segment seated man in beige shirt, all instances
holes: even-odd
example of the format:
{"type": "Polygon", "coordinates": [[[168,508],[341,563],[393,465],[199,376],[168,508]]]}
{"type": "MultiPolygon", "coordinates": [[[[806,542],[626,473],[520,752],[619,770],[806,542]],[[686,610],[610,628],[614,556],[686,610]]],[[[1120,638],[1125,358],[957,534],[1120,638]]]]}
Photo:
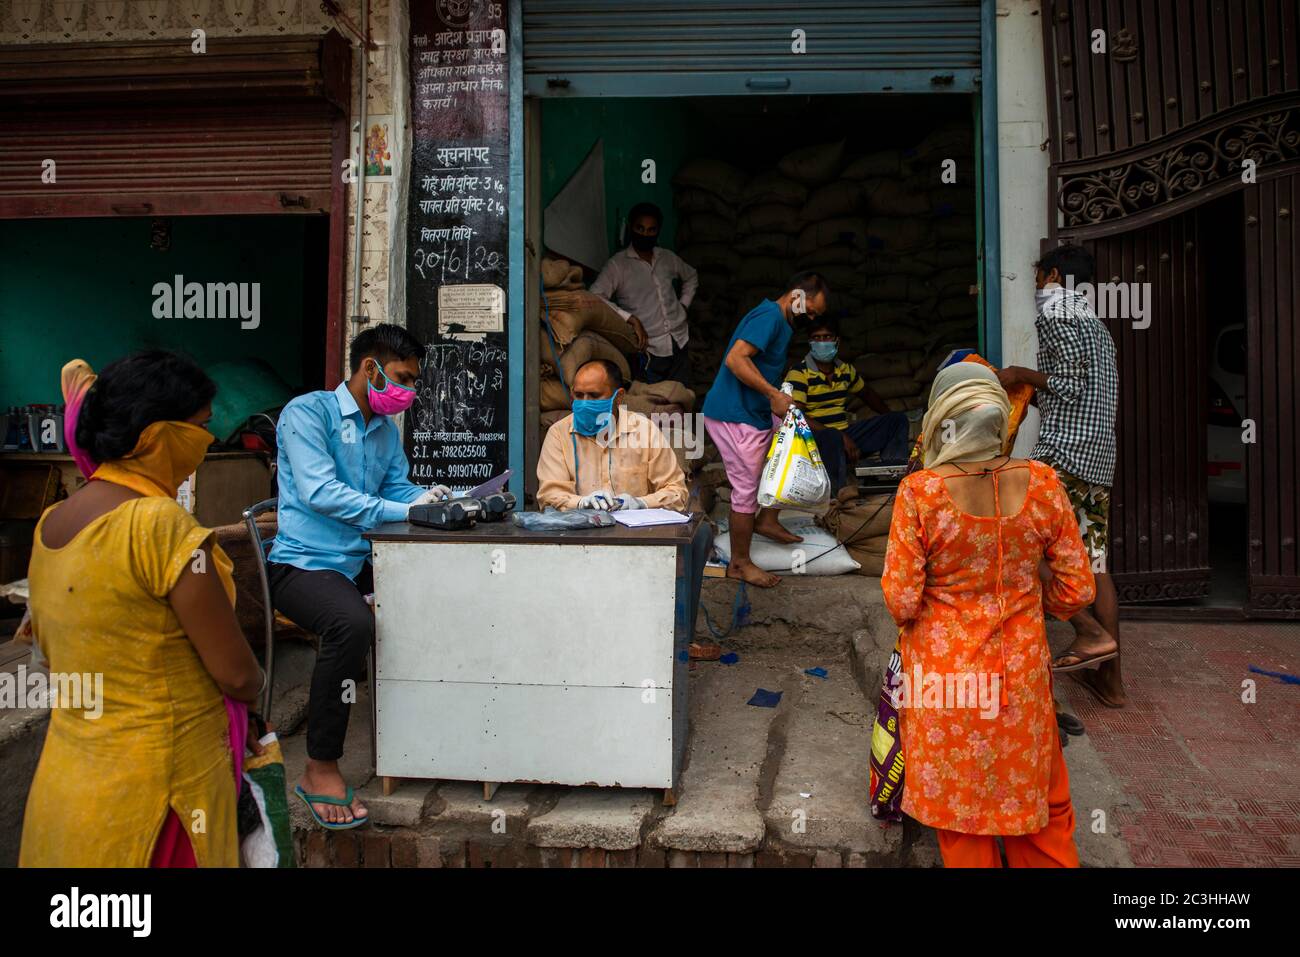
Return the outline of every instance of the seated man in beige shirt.
{"type": "Polygon", "coordinates": [[[684,474],[671,447],[660,429],[648,418],[621,405],[618,399],[626,394],[620,370],[612,361],[592,360],[579,368],[571,385],[574,413],[553,424],[546,434],[537,465],[538,506],[561,509],[597,508],[610,510],[648,508],[686,509],[688,494],[684,474]]]}

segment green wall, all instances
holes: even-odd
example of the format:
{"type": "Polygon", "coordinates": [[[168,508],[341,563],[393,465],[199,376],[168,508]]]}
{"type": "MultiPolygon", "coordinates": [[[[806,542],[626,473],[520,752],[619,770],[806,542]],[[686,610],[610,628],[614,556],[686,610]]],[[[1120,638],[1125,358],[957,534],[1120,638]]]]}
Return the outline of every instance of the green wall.
{"type": "Polygon", "coordinates": [[[640,98],[602,99],[545,99],[542,104],[542,183],[543,205],[549,203],[578,168],[598,139],[604,139],[606,202],[609,250],[617,249],[618,227],[632,205],[640,201],[654,202],[665,212],[665,223],[661,235],[661,245],[674,247],[675,217],[671,179],[681,162],[698,152],[698,138],[681,100],[640,98]],[[642,164],[645,159],[655,159],[657,183],[642,183],[642,164]]]}
{"type": "Polygon", "coordinates": [[[264,358],[295,391],[304,383],[304,218],[289,216],[179,217],[171,219],[171,249],[161,253],[150,248],[151,222],[149,218],[14,220],[0,222],[0,411],[14,405],[61,402],[59,372],[66,360],[81,357],[96,369],[139,348],[161,348],[187,352],[202,364],[250,356],[264,358]],[[238,319],[154,319],[152,287],[180,273],[187,282],[260,282],[260,326],[243,330],[238,319]]]}

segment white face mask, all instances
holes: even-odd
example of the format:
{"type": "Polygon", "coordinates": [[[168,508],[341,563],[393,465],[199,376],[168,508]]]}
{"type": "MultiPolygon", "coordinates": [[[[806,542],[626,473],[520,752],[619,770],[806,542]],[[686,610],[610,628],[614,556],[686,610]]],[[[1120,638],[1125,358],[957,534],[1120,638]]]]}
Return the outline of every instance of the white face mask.
{"type": "Polygon", "coordinates": [[[1041,315],[1049,302],[1060,292],[1061,288],[1058,284],[1050,284],[1041,289],[1036,289],[1035,294],[1035,302],[1038,313],[1041,315]]]}

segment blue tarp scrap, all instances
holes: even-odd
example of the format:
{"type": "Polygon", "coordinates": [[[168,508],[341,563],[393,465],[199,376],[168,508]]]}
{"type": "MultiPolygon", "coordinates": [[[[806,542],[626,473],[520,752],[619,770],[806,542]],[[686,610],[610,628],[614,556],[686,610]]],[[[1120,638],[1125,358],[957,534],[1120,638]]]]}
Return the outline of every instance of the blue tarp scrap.
{"type": "Polygon", "coordinates": [[[740,660],[738,654],[734,652],[729,652],[720,656],[719,660],[722,664],[729,665],[735,664],[740,660]]]}
{"type": "Polygon", "coordinates": [[[772,708],[776,707],[781,699],[783,692],[778,691],[774,692],[759,688],[749,700],[747,704],[752,706],[772,708]]]}
{"type": "Polygon", "coordinates": [[[811,676],[826,679],[828,675],[828,673],[825,668],[819,666],[813,668],[805,669],[804,673],[811,676]]]}

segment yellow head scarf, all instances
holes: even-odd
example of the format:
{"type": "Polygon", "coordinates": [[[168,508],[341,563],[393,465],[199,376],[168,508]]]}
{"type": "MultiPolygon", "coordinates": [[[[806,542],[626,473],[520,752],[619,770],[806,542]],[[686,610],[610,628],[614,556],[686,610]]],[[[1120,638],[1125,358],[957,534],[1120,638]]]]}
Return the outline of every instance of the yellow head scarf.
{"type": "Polygon", "coordinates": [[[976,363],[956,363],[939,371],[932,388],[930,404],[922,423],[923,461],[927,469],[949,462],[983,461],[999,457],[1004,447],[1011,407],[1009,398],[992,371],[976,363]]]}
{"type": "Polygon", "coordinates": [[[201,463],[214,437],[206,428],[182,421],[157,421],[146,427],[141,433],[133,451],[125,457],[100,464],[91,478],[113,482],[148,496],[176,497],[180,485],[201,463]]]}

